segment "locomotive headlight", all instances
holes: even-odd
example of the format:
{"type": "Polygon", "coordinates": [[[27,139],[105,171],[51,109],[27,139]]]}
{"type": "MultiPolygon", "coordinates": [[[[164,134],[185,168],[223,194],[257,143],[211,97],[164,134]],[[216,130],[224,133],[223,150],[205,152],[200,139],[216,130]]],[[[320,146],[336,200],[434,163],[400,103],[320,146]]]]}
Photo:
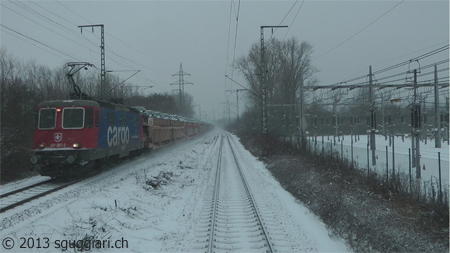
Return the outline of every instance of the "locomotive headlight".
{"type": "Polygon", "coordinates": [[[30,161],[32,164],[36,164],[38,161],[37,157],[35,156],[31,156],[30,161]]]}
{"type": "Polygon", "coordinates": [[[40,143],[42,144],[38,144],[37,148],[40,149],[44,149],[45,147],[45,143],[40,143]]]}
{"type": "Polygon", "coordinates": [[[67,160],[68,163],[73,163],[75,161],[75,157],[73,155],[69,155],[66,160],[67,160]]]}
{"type": "Polygon", "coordinates": [[[75,143],[71,146],[73,146],[73,148],[78,148],[81,146],[77,143],[75,143]]]}

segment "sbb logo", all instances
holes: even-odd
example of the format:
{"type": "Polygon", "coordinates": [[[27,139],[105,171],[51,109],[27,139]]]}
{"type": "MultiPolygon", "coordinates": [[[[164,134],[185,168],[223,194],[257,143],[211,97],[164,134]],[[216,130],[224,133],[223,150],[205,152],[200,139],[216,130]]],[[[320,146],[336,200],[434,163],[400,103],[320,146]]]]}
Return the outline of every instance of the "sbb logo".
{"type": "Polygon", "coordinates": [[[128,127],[122,127],[110,126],[108,127],[107,136],[108,146],[110,147],[114,146],[121,145],[121,148],[124,150],[126,146],[129,142],[130,136],[130,132],[128,127]]]}

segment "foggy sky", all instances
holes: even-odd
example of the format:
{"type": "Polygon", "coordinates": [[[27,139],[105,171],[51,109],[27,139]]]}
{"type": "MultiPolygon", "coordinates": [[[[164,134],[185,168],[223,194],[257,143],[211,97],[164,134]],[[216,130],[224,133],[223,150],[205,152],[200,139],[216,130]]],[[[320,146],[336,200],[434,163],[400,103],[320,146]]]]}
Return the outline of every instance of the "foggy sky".
{"type": "MultiPolygon", "coordinates": [[[[416,1],[406,0],[373,24],[334,50],[329,51],[377,19],[401,1],[305,1],[294,21],[294,17],[303,1],[299,0],[284,21],[280,23],[295,1],[239,1],[229,1],[31,1],[1,1],[1,24],[72,56],[69,57],[2,28],[1,33],[1,45],[11,54],[25,61],[35,59],[37,63],[58,69],[70,61],[88,61],[100,68],[100,29],[84,29],[81,35],[78,25],[105,24],[106,70],[142,70],[139,74],[127,81],[132,85],[155,86],[151,89],[142,89],[142,93],[171,92],[179,87],[171,84],[179,80],[171,75],[177,73],[181,62],[185,72],[192,74],[184,78],[194,84],[185,86],[185,91],[193,95],[195,103],[201,105],[202,111],[222,113],[226,95],[225,90],[240,88],[225,78],[225,73],[244,86],[245,81],[238,71],[231,68],[233,57],[237,58],[248,53],[252,43],[260,43],[260,25],[289,25],[290,29],[278,29],[273,35],[269,29],[265,30],[265,38],[275,37],[279,39],[295,37],[313,45],[312,64],[320,70],[315,76],[319,81],[318,85],[329,85],[366,74],[370,64],[375,70],[387,67],[443,46],[449,43],[449,1],[416,1]],[[236,23],[238,8],[239,12],[237,34],[236,23]],[[235,47],[235,33],[237,37],[235,47]]],[[[113,74],[124,80],[134,72],[117,72],[113,74]]],[[[422,64],[428,64],[442,59],[442,54],[437,58],[426,59],[422,64]]],[[[230,101],[235,102],[235,94],[228,94],[230,101]]]]}

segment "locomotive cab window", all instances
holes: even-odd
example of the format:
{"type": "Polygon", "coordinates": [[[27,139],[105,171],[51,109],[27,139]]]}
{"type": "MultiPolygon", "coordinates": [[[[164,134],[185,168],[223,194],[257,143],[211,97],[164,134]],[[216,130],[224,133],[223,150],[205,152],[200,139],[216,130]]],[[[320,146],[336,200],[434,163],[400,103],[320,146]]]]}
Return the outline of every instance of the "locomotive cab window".
{"type": "Polygon", "coordinates": [[[41,129],[54,129],[56,124],[56,110],[55,108],[51,108],[45,109],[44,108],[39,111],[38,128],[41,129]]]}
{"type": "Polygon", "coordinates": [[[83,128],[84,124],[84,112],[85,112],[83,108],[75,108],[71,107],[73,108],[64,108],[63,111],[63,118],[62,127],[65,129],[79,129],[83,128]]]}

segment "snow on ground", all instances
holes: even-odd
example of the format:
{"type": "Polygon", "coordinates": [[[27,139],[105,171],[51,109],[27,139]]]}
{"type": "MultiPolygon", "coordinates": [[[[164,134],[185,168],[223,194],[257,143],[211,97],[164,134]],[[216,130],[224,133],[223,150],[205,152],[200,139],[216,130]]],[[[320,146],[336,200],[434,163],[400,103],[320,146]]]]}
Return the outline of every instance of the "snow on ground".
{"type": "MultiPolygon", "coordinates": [[[[68,240],[75,241],[76,246],[83,246],[83,240],[96,240],[93,245],[84,242],[85,249],[101,246],[107,251],[116,250],[131,252],[188,251],[192,248],[190,239],[197,222],[198,216],[204,204],[202,202],[213,165],[213,158],[218,149],[212,148],[218,133],[209,134],[143,155],[130,161],[124,161],[107,171],[57,192],[1,214],[0,223],[2,242],[8,238],[15,241],[14,251],[38,251],[51,252],[68,250],[72,253],[74,245],[69,245],[68,240]]],[[[265,168],[263,163],[259,162],[246,151],[240,144],[236,144],[239,148],[238,154],[246,159],[245,169],[252,175],[251,180],[262,186],[264,193],[277,197],[277,203],[272,203],[281,220],[289,218],[294,224],[286,224],[286,230],[295,233],[299,233],[312,251],[348,251],[342,240],[330,237],[326,228],[316,217],[284,190],[265,168]]],[[[2,192],[7,189],[8,185],[1,188],[2,192]]]]}
{"type": "Polygon", "coordinates": [[[276,212],[276,216],[284,231],[288,232],[288,238],[299,244],[293,251],[298,252],[344,252],[348,250],[342,239],[330,237],[324,224],[310,211],[281,186],[280,184],[265,167],[264,163],[255,159],[243,146],[237,139],[237,137],[234,137],[234,144],[239,150],[237,153],[243,162],[242,167],[245,168],[246,177],[250,185],[254,187],[253,192],[259,200],[264,199],[269,200],[265,204],[269,206],[272,210],[276,212]]]}
{"type": "MultiPolygon", "coordinates": [[[[441,172],[442,184],[448,188],[449,182],[449,146],[447,142],[443,142],[440,148],[435,148],[434,140],[428,140],[426,145],[423,141],[420,143],[421,165],[421,174],[423,182],[433,180],[433,184],[437,182],[439,178],[438,152],[440,152],[441,162],[441,172]]],[[[367,135],[360,135],[359,140],[353,143],[353,161],[357,163],[359,168],[367,170],[368,166],[368,158],[369,160],[369,166],[371,171],[375,171],[381,175],[386,175],[386,145],[388,148],[388,165],[389,173],[392,174],[392,146],[389,145],[389,137],[387,141],[383,135],[376,135],[376,165],[372,166],[372,154],[369,149],[369,159],[367,156],[367,135]]],[[[396,172],[402,172],[409,176],[409,158],[408,151],[411,147],[411,139],[406,137],[404,138],[397,136],[394,141],[396,172]]],[[[317,139],[316,153],[322,152],[322,147],[329,154],[331,147],[335,156],[342,154],[341,147],[341,142],[336,137],[336,145],[332,145],[333,136],[329,137],[325,136],[322,145],[322,136],[318,136],[317,139]]],[[[350,136],[345,136],[342,142],[343,154],[350,162],[352,160],[351,151],[351,140],[350,136]]],[[[308,141],[310,144],[312,151],[314,151],[314,137],[309,137],[308,141]]],[[[412,178],[416,177],[416,168],[411,169],[412,178]]],[[[352,139],[355,141],[355,137],[352,139]]]]}

